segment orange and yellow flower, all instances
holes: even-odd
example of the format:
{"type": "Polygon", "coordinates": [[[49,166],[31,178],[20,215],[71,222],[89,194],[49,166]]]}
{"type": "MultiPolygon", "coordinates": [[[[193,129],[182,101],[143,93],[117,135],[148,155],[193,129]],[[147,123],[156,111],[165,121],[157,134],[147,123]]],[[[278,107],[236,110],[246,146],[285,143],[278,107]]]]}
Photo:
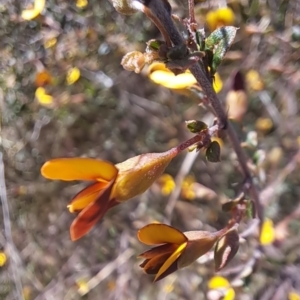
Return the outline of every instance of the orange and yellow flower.
{"type": "Polygon", "coordinates": [[[170,150],[162,153],[149,153],[136,156],[116,165],[107,161],[88,158],[59,158],[48,161],[41,167],[41,172],[44,177],[49,179],[69,181],[78,180],[91,181],[92,183],[81,191],[73,198],[68,206],[70,212],[75,212],[79,213],[73,222],[70,229],[71,239],[76,240],[85,235],[104,215],[110,208],[120,203],[128,200],[146,191],[161,175],[170,162],[178,153],[176,147],[170,150]]]}
{"type": "Polygon", "coordinates": [[[140,266],[146,273],[155,275],[154,281],[157,281],[165,277],[179,269],[186,267],[203,255],[207,253],[213,246],[219,237],[220,233],[218,232],[196,231],[182,232],[175,228],[164,224],[149,224],[142,228],[138,232],[138,239],[143,243],[147,245],[159,245],[141,254],[139,257],[146,259],[140,266]]]}

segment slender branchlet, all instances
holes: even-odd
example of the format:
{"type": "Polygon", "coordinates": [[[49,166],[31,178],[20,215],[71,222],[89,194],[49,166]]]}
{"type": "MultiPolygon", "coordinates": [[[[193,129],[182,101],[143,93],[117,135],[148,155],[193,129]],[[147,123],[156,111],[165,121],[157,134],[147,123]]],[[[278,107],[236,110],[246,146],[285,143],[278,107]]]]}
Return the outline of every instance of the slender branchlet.
{"type": "MultiPolygon", "coordinates": [[[[228,120],[226,112],[221,102],[213,89],[212,85],[206,76],[205,71],[202,65],[198,63],[194,63],[189,69],[194,76],[206,95],[208,101],[213,109],[218,121],[219,129],[223,129],[227,131],[228,136],[231,142],[243,173],[251,195],[255,203],[257,213],[262,225],[263,215],[263,208],[259,200],[259,195],[253,182],[252,177],[247,165],[247,158],[241,146],[235,131],[231,124],[228,120]]],[[[118,11],[126,14],[126,12],[122,12],[122,3],[126,2],[126,6],[136,11],[142,11],[158,28],[162,34],[168,46],[181,46],[186,43],[178,31],[172,20],[170,6],[166,0],[110,0],[118,11]]],[[[194,20],[193,11],[193,6],[190,2],[194,0],[189,0],[189,7],[191,10],[190,22],[194,20]]]]}

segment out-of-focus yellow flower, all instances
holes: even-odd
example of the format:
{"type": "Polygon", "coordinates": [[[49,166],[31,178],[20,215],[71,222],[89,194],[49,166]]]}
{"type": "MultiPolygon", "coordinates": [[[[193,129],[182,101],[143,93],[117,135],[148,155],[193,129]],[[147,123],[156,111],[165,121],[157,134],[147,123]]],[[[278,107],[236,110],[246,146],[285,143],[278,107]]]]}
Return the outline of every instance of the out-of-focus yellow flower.
{"type": "Polygon", "coordinates": [[[263,223],[260,238],[260,243],[263,245],[268,245],[273,243],[275,239],[275,233],[273,221],[270,219],[266,218],[263,223]]]}
{"type": "Polygon", "coordinates": [[[300,300],[300,294],[296,292],[289,292],[288,296],[288,300],[300,300]]]}
{"type": "Polygon", "coordinates": [[[107,286],[110,291],[114,291],[116,288],[116,281],[114,280],[110,280],[107,284],[107,286]]]}
{"type": "Polygon", "coordinates": [[[218,73],[216,73],[214,74],[213,87],[216,93],[218,93],[222,90],[223,84],[223,83],[218,73]]]}
{"type": "Polygon", "coordinates": [[[57,40],[57,38],[53,37],[55,38],[51,38],[44,42],[44,48],[47,49],[53,47],[55,44],[56,46],[57,40]]]}
{"type": "Polygon", "coordinates": [[[223,296],[222,300],[233,300],[235,297],[235,292],[233,288],[231,286],[227,279],[221,276],[215,276],[209,281],[208,286],[210,290],[217,290],[221,292],[223,296]]]}
{"type": "Polygon", "coordinates": [[[35,85],[38,87],[42,87],[53,82],[53,79],[51,75],[47,70],[43,70],[43,71],[37,73],[35,79],[35,85]]]}
{"type": "Polygon", "coordinates": [[[31,20],[35,18],[40,15],[43,10],[45,6],[45,0],[35,0],[34,5],[35,6],[31,9],[27,9],[22,11],[21,16],[24,20],[31,20]]]}
{"type": "Polygon", "coordinates": [[[35,96],[36,98],[40,104],[46,106],[51,106],[49,105],[53,104],[53,97],[51,95],[47,94],[45,89],[43,87],[39,87],[36,89],[35,96]]]}
{"type": "Polygon", "coordinates": [[[77,0],[76,3],[76,7],[81,8],[83,8],[87,6],[88,5],[88,1],[86,0],[77,0]]]}
{"type": "Polygon", "coordinates": [[[4,266],[7,260],[7,258],[6,254],[2,251],[0,251],[0,267],[4,266]]]}
{"type": "Polygon", "coordinates": [[[73,67],[75,68],[72,68],[68,71],[66,79],[68,85],[71,85],[75,83],[80,77],[80,71],[77,67],[73,67]]]}
{"type": "Polygon", "coordinates": [[[175,187],[175,182],[172,176],[168,174],[164,173],[158,180],[158,183],[161,189],[161,193],[165,196],[169,195],[173,190],[175,187]]]}
{"type": "MultiPolygon", "coordinates": [[[[149,66],[149,78],[154,82],[165,87],[170,89],[177,90],[187,89],[192,87],[197,84],[197,82],[194,76],[188,70],[184,73],[177,75],[176,76],[173,72],[166,68],[165,64],[156,62],[155,62],[149,66]]],[[[224,86],[218,73],[216,73],[214,78],[213,85],[215,92],[218,93],[222,88],[224,86]]]]}
{"type": "Polygon", "coordinates": [[[208,252],[214,245],[218,237],[218,233],[213,233],[205,231],[191,231],[183,233],[175,228],[164,224],[149,224],[138,231],[138,239],[143,243],[147,245],[159,245],[143,253],[139,256],[145,259],[143,263],[140,266],[146,273],[155,275],[154,281],[157,281],[180,269],[189,265],[200,257],[208,252]]]}
{"type": "Polygon", "coordinates": [[[266,134],[270,132],[271,131],[273,127],[273,123],[271,119],[269,118],[258,118],[256,121],[255,126],[257,129],[259,131],[266,134]]]}
{"type": "Polygon", "coordinates": [[[22,295],[24,299],[24,300],[28,300],[32,299],[32,289],[31,287],[27,285],[27,286],[25,285],[22,290],[22,295]]]}
{"type": "Polygon", "coordinates": [[[54,180],[62,180],[67,181],[80,180],[91,181],[92,183],[80,192],[73,198],[68,206],[70,212],[80,212],[70,227],[71,240],[76,240],[80,238],[90,231],[93,226],[99,221],[110,208],[120,203],[128,200],[146,191],[161,175],[170,162],[178,153],[177,147],[162,153],[149,153],[136,156],[116,165],[106,161],[88,158],[60,158],[51,160],[47,162],[42,166],[41,171],[42,175],[46,178],[54,180]]]}
{"type": "Polygon", "coordinates": [[[165,286],[164,284],[164,289],[165,293],[171,293],[174,289],[174,284],[166,284],[165,286]]]}
{"type": "Polygon", "coordinates": [[[260,91],[264,89],[264,84],[259,73],[255,70],[252,69],[248,71],[246,75],[246,82],[249,88],[255,91],[260,91]]]}
{"type": "Polygon", "coordinates": [[[193,200],[196,198],[196,194],[193,188],[193,184],[194,185],[196,181],[195,182],[195,177],[191,175],[187,175],[189,176],[186,176],[182,183],[181,188],[181,194],[185,199],[189,200],[193,200]]]}
{"type": "Polygon", "coordinates": [[[220,8],[216,10],[212,11],[209,11],[206,16],[206,22],[211,32],[220,27],[225,26],[233,25],[235,20],[234,12],[228,7],[224,8],[220,8]]]}
{"type": "Polygon", "coordinates": [[[242,121],[243,118],[248,108],[248,101],[247,96],[244,90],[240,90],[234,91],[236,90],[230,90],[226,96],[226,106],[228,113],[228,118],[233,119],[237,121],[242,121]]]}
{"type": "Polygon", "coordinates": [[[89,292],[89,287],[87,283],[87,280],[85,279],[80,279],[76,280],[76,283],[78,287],[78,292],[81,294],[85,294],[89,292]]]}

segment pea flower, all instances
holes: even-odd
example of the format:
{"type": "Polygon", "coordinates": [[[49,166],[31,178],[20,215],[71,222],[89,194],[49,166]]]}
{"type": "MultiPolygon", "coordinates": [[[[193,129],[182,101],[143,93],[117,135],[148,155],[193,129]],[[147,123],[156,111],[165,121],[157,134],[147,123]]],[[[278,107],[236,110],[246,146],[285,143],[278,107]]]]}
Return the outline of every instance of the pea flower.
{"type": "Polygon", "coordinates": [[[261,232],[260,237],[260,241],[261,245],[269,245],[273,243],[275,239],[275,232],[274,225],[272,220],[268,218],[266,218],[263,223],[261,232]]]}
{"type": "Polygon", "coordinates": [[[139,257],[146,259],[140,266],[147,274],[155,274],[155,282],[165,277],[179,269],[186,267],[210,250],[218,239],[220,232],[194,231],[184,232],[184,233],[173,227],[163,224],[149,224],[142,228],[138,232],[138,239],[143,243],[147,245],[157,245],[157,246],[141,254],[139,257]]]}
{"type": "MultiPolygon", "coordinates": [[[[195,77],[189,71],[176,75],[171,71],[162,63],[155,62],[149,66],[149,78],[154,82],[165,87],[170,89],[180,91],[178,90],[183,90],[191,88],[197,84],[195,77]]],[[[218,73],[216,73],[213,83],[213,87],[216,93],[220,92],[223,86],[221,79],[218,73]]]]}
{"type": "Polygon", "coordinates": [[[227,279],[221,276],[213,276],[215,277],[211,278],[208,284],[209,290],[208,296],[209,299],[215,299],[217,295],[219,300],[221,296],[222,298],[224,300],[234,300],[235,298],[235,291],[231,286],[231,285],[227,279]],[[209,296],[213,296],[211,297],[209,297],[209,296]]]}
{"type": "Polygon", "coordinates": [[[22,11],[21,16],[24,20],[32,20],[39,16],[42,12],[44,10],[45,4],[45,0],[35,0],[33,8],[24,10],[22,11]]]}
{"type": "Polygon", "coordinates": [[[209,11],[206,16],[206,21],[209,28],[211,32],[220,27],[232,25],[234,24],[235,18],[234,13],[231,8],[227,7],[223,7],[218,9],[214,11],[209,11]]]}
{"type": "Polygon", "coordinates": [[[41,174],[48,179],[69,181],[78,180],[91,181],[92,183],[82,190],[73,198],[68,206],[70,213],[74,212],[79,213],[73,222],[70,229],[70,234],[73,241],[80,238],[90,231],[93,226],[100,220],[109,209],[118,204],[143,193],[151,186],[153,182],[159,178],[172,159],[179,153],[176,147],[170,150],[162,153],[148,153],[133,157],[121,163],[115,165],[107,161],[88,158],[59,158],[48,161],[41,167],[41,174]]]}

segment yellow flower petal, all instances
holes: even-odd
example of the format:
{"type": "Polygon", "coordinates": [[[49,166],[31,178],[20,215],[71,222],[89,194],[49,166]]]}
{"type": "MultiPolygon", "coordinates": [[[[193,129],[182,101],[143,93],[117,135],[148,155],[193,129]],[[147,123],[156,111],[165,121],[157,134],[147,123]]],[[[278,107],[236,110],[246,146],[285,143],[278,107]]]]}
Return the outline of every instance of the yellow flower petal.
{"type": "Polygon", "coordinates": [[[76,3],[76,7],[81,8],[83,8],[87,6],[88,5],[88,1],[86,0],[77,0],[76,3]]]}
{"type": "Polygon", "coordinates": [[[68,71],[66,80],[68,85],[72,85],[73,84],[80,78],[80,70],[77,68],[75,67],[73,68],[68,71]]]}
{"type": "Polygon", "coordinates": [[[211,31],[215,30],[217,27],[218,17],[215,11],[209,11],[206,16],[206,22],[210,30],[211,31]]]}
{"type": "Polygon", "coordinates": [[[213,85],[213,87],[216,93],[218,93],[222,90],[223,84],[223,83],[218,73],[217,72],[214,76],[213,85]]]}
{"type": "Polygon", "coordinates": [[[112,180],[116,175],[117,177],[118,169],[114,165],[107,161],[88,158],[57,158],[59,159],[54,159],[47,162],[42,166],[41,171],[42,175],[46,178],[56,180],[72,181],[75,180],[87,180],[108,181],[112,180]]]}
{"type": "Polygon", "coordinates": [[[215,30],[217,28],[223,26],[232,25],[234,22],[235,18],[234,13],[229,7],[224,7],[226,8],[220,8],[214,11],[209,11],[206,16],[206,22],[211,32],[215,30]]]}
{"type": "Polygon", "coordinates": [[[89,291],[89,287],[86,279],[80,279],[76,280],[76,283],[78,287],[78,292],[81,294],[87,294],[89,291]]]}
{"type": "Polygon", "coordinates": [[[23,10],[21,14],[21,17],[25,20],[31,20],[37,17],[40,13],[40,12],[34,9],[30,9],[26,10],[23,10]]]}
{"type": "Polygon", "coordinates": [[[0,267],[4,266],[7,260],[7,257],[5,253],[1,251],[0,252],[0,267]]]}
{"type": "Polygon", "coordinates": [[[42,12],[45,6],[45,0],[35,0],[34,5],[34,9],[40,12],[42,12]]]}
{"type": "Polygon", "coordinates": [[[157,281],[162,274],[166,272],[171,265],[175,262],[182,253],[186,247],[187,243],[186,241],[185,243],[181,244],[176,250],[166,261],[160,269],[156,276],[155,277],[154,281],[157,281]]]}
{"type": "Polygon", "coordinates": [[[159,184],[161,189],[161,193],[165,196],[169,195],[173,190],[175,187],[175,182],[172,176],[166,173],[162,174],[158,180],[158,184],[159,184]]]}
{"type": "Polygon", "coordinates": [[[230,284],[227,279],[221,276],[213,276],[215,277],[211,278],[208,284],[209,289],[211,289],[226,288],[230,287],[230,284]]]}
{"type": "Polygon", "coordinates": [[[260,237],[260,243],[263,245],[268,245],[274,242],[275,238],[275,234],[274,225],[272,220],[267,218],[264,222],[262,226],[262,229],[260,237]]]}
{"type": "Polygon", "coordinates": [[[138,231],[138,239],[143,243],[147,245],[154,245],[167,243],[178,244],[178,245],[182,244],[187,241],[187,237],[180,231],[170,226],[163,224],[149,224],[142,228],[138,231]]]}
{"type": "Polygon", "coordinates": [[[176,76],[175,74],[169,71],[159,70],[152,72],[149,76],[150,79],[156,83],[161,85],[167,88],[174,89],[183,89],[192,86],[192,85],[197,83],[196,79],[195,78],[191,73],[187,72],[176,76]]]}
{"type": "Polygon", "coordinates": [[[264,84],[259,73],[256,70],[252,69],[248,71],[246,75],[246,80],[248,87],[254,90],[255,91],[260,91],[264,89],[264,84]]]}
{"type": "Polygon", "coordinates": [[[300,300],[300,294],[295,292],[289,292],[288,296],[288,300],[300,300]]]}
{"type": "Polygon", "coordinates": [[[52,38],[44,42],[44,46],[46,50],[47,49],[53,47],[56,43],[57,45],[57,38],[52,38]]]}
{"type": "Polygon", "coordinates": [[[106,182],[96,182],[81,191],[73,198],[68,206],[68,208],[71,213],[80,211],[96,200],[99,195],[99,192],[105,188],[109,184],[106,182]]]}
{"type": "Polygon", "coordinates": [[[36,89],[35,95],[39,103],[43,105],[49,105],[53,103],[53,97],[50,95],[46,94],[46,92],[44,88],[40,87],[36,89]]]}
{"type": "Polygon", "coordinates": [[[217,18],[222,25],[232,25],[234,22],[235,18],[234,13],[231,8],[227,7],[223,7],[225,8],[221,8],[216,11],[217,17],[217,18]]]}
{"type": "Polygon", "coordinates": [[[25,20],[31,20],[38,16],[43,10],[45,6],[45,0],[35,0],[34,7],[33,9],[23,10],[21,14],[21,17],[25,20]]]}
{"type": "Polygon", "coordinates": [[[158,62],[154,62],[149,66],[148,70],[149,74],[150,74],[155,71],[159,70],[164,71],[171,72],[165,65],[164,63],[158,62]]]}
{"type": "Polygon", "coordinates": [[[225,293],[225,295],[223,299],[224,300],[234,300],[235,298],[235,292],[233,288],[229,288],[225,293]]]}

